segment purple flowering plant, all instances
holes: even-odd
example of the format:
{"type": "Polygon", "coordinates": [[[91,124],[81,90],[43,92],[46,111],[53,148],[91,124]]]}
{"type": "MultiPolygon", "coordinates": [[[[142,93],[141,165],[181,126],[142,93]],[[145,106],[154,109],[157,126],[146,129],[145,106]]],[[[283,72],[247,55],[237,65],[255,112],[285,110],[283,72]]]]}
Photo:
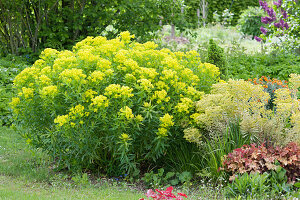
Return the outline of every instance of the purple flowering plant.
{"type": "Polygon", "coordinates": [[[286,11],[283,7],[283,3],[282,0],[275,1],[273,2],[273,6],[269,6],[267,2],[262,0],[258,0],[261,7],[267,15],[263,17],[261,17],[261,22],[266,25],[264,26],[266,27],[260,27],[261,33],[260,37],[255,37],[255,39],[259,42],[267,41],[266,40],[269,36],[273,36],[282,35],[288,32],[289,26],[289,25],[287,21],[288,15],[286,11]]]}

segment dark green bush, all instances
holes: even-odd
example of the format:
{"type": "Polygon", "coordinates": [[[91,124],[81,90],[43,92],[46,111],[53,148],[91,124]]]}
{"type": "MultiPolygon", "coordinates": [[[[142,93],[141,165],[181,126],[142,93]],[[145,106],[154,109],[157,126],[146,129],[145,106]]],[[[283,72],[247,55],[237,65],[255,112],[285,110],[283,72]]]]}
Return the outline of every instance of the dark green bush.
{"type": "Polygon", "coordinates": [[[264,15],[264,12],[258,7],[249,7],[249,8],[243,11],[238,21],[239,29],[243,34],[252,36],[252,40],[254,37],[254,36],[258,36],[261,34],[260,27],[264,25],[263,24],[261,21],[261,17],[265,16],[264,15]]]}
{"type": "Polygon", "coordinates": [[[232,52],[227,54],[227,61],[228,65],[226,78],[244,79],[246,80],[250,78],[258,78],[262,76],[265,76],[282,80],[287,80],[290,74],[295,73],[300,73],[300,56],[292,54],[283,54],[277,53],[267,54],[263,53],[247,54],[241,51],[232,52]]]}
{"type": "Polygon", "coordinates": [[[219,46],[215,43],[213,39],[210,39],[209,44],[208,50],[207,52],[207,56],[208,62],[213,64],[217,66],[220,70],[220,71],[224,76],[226,69],[226,65],[224,53],[224,49],[219,46]]]}
{"type": "Polygon", "coordinates": [[[11,99],[14,95],[12,82],[15,76],[20,72],[27,66],[25,61],[18,57],[12,57],[8,56],[10,57],[2,58],[0,60],[0,125],[10,125],[12,122],[12,112],[8,105],[11,99]]]}

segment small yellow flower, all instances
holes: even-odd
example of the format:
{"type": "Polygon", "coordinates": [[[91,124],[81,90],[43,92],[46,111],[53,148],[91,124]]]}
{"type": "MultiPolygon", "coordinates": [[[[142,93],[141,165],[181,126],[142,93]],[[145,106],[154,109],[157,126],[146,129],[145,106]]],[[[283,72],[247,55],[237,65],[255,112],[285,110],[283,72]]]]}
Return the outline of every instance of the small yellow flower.
{"type": "Polygon", "coordinates": [[[135,38],[135,35],[131,35],[129,31],[123,31],[125,32],[121,32],[120,35],[122,40],[126,42],[128,42],[133,38],[135,38]]]}
{"type": "Polygon", "coordinates": [[[33,91],[35,91],[31,88],[29,88],[23,87],[22,90],[23,96],[24,94],[25,99],[32,97],[33,97],[33,91]]]}
{"type": "Polygon", "coordinates": [[[125,106],[125,107],[120,109],[120,112],[127,118],[125,119],[129,119],[128,120],[133,118],[134,116],[132,113],[132,109],[127,106],[125,106]]]}
{"type": "Polygon", "coordinates": [[[118,137],[125,142],[128,142],[126,141],[131,140],[130,136],[128,134],[124,133],[120,135],[122,136],[118,137]]]}
{"type": "Polygon", "coordinates": [[[91,89],[87,90],[84,94],[84,98],[87,103],[89,100],[94,98],[94,95],[98,94],[96,93],[98,92],[91,90],[93,89],[91,89]]]}
{"type": "Polygon", "coordinates": [[[89,80],[95,83],[100,82],[105,78],[105,74],[102,72],[98,71],[94,71],[88,78],[89,80]]]}
{"type": "Polygon", "coordinates": [[[10,104],[13,108],[17,106],[20,102],[20,98],[17,97],[13,97],[11,102],[10,103],[10,104]]]}
{"type": "Polygon", "coordinates": [[[58,124],[58,126],[62,126],[67,123],[69,122],[69,115],[61,115],[57,116],[54,120],[54,123],[58,124]]]}
{"type": "Polygon", "coordinates": [[[135,119],[139,122],[141,122],[145,119],[141,116],[143,115],[136,115],[135,119]]]}
{"type": "Polygon", "coordinates": [[[109,101],[106,96],[100,95],[92,99],[92,101],[91,105],[94,109],[93,108],[94,112],[98,112],[98,108],[103,107],[101,108],[105,108],[109,106],[109,101]]]}
{"type": "Polygon", "coordinates": [[[160,117],[161,125],[159,126],[166,128],[174,125],[174,122],[172,121],[173,117],[174,116],[170,115],[168,113],[166,114],[162,117],[160,117]]]}
{"type": "Polygon", "coordinates": [[[157,100],[158,105],[159,104],[163,102],[164,100],[164,102],[168,102],[170,99],[170,97],[167,97],[167,92],[163,89],[164,90],[156,91],[155,90],[154,94],[151,99],[153,100],[157,100]]]}
{"type": "Polygon", "coordinates": [[[47,86],[43,88],[40,92],[40,94],[42,98],[46,98],[47,96],[54,97],[57,93],[58,91],[57,86],[53,86],[53,85],[51,86],[47,86]]]}
{"type": "Polygon", "coordinates": [[[169,135],[167,135],[168,130],[165,128],[159,128],[157,134],[157,135],[161,137],[165,137],[169,135]]]}
{"type": "Polygon", "coordinates": [[[194,103],[191,99],[187,98],[181,98],[180,100],[181,102],[176,105],[175,108],[179,113],[183,112],[188,113],[190,112],[190,107],[191,109],[194,105],[194,103]]]}
{"type": "Polygon", "coordinates": [[[146,91],[149,91],[154,88],[154,87],[151,82],[150,80],[146,79],[141,79],[137,81],[140,85],[141,88],[146,91]]]}
{"type": "Polygon", "coordinates": [[[151,107],[151,103],[146,102],[145,101],[143,105],[146,109],[147,108],[151,107]]]}

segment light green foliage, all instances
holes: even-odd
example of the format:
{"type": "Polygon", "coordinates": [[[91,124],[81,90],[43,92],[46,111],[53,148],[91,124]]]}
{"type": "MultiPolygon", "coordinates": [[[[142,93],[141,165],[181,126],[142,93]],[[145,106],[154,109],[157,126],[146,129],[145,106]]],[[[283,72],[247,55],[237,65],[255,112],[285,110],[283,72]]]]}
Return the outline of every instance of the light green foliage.
{"type": "Polygon", "coordinates": [[[273,170],[268,173],[261,174],[257,173],[253,174],[244,173],[243,175],[239,175],[234,179],[232,183],[228,184],[224,189],[227,197],[237,197],[249,199],[249,198],[262,199],[276,197],[287,197],[291,198],[299,196],[299,192],[296,190],[292,191],[292,184],[288,183],[287,182],[286,170],[279,166],[277,166],[276,170],[273,170]]]}
{"type": "Polygon", "coordinates": [[[203,177],[207,177],[216,181],[220,181],[225,178],[227,178],[225,173],[220,169],[223,165],[223,160],[225,155],[232,152],[234,149],[239,148],[246,144],[250,144],[251,138],[247,135],[243,134],[240,129],[239,123],[231,123],[226,129],[226,131],[223,131],[223,135],[212,138],[205,137],[205,139],[201,145],[201,150],[203,151],[203,155],[201,163],[201,168],[199,175],[203,177]]]}
{"type": "Polygon", "coordinates": [[[260,27],[264,25],[263,24],[261,21],[261,17],[265,16],[263,10],[258,7],[249,7],[249,8],[243,11],[238,22],[239,29],[243,34],[252,36],[252,40],[254,37],[254,36],[258,36],[261,34],[260,27]]]}
{"type": "Polygon", "coordinates": [[[181,173],[177,172],[165,172],[164,168],[160,168],[159,170],[158,168],[158,173],[155,173],[152,171],[148,173],[145,173],[145,175],[142,179],[148,187],[155,188],[161,188],[169,186],[175,186],[181,184],[181,185],[186,183],[190,182],[192,178],[192,174],[189,172],[185,171],[181,173]]]}
{"type": "Polygon", "coordinates": [[[249,174],[245,173],[244,174],[237,177],[236,177],[234,181],[225,188],[227,197],[239,197],[248,198],[246,197],[255,198],[261,198],[266,195],[266,193],[269,189],[269,185],[267,184],[269,175],[267,174],[259,174],[259,173],[247,175],[249,174]]]}
{"type": "Polygon", "coordinates": [[[95,168],[110,174],[122,174],[126,171],[137,175],[141,163],[151,161],[155,163],[159,158],[163,159],[168,149],[174,148],[178,139],[182,139],[182,126],[189,122],[189,115],[194,109],[194,101],[199,99],[210,87],[218,79],[219,71],[217,67],[208,63],[201,63],[196,51],[191,51],[186,53],[180,52],[172,53],[169,49],[156,50],[157,45],[151,41],[143,44],[130,41],[134,36],[127,32],[122,32],[118,38],[108,40],[103,37],[89,37],[75,45],[72,51],[59,51],[52,49],[45,49],[33,66],[22,71],[14,80],[18,96],[12,99],[11,105],[20,124],[28,130],[23,136],[34,146],[40,147],[59,159],[61,167],[68,167],[73,169],[90,168],[95,168]]]}
{"type": "Polygon", "coordinates": [[[90,183],[87,173],[82,173],[84,174],[77,174],[77,175],[72,177],[72,181],[74,182],[75,186],[84,187],[88,186],[90,183]]]}
{"type": "MultiPolygon", "coordinates": [[[[248,6],[258,6],[259,4],[257,0],[247,0],[239,1],[225,0],[221,1],[217,0],[205,0],[208,4],[208,8],[207,19],[208,22],[212,22],[214,21],[213,16],[214,12],[216,12],[221,16],[224,11],[224,10],[228,9],[228,11],[234,14],[232,24],[235,25],[237,24],[237,20],[238,20],[241,13],[245,8],[246,10],[248,6]]],[[[186,2],[187,17],[189,22],[195,25],[197,24],[197,8],[199,8],[199,4],[202,3],[198,0],[190,0],[186,2]]]]}
{"type": "MultiPolygon", "coordinates": [[[[263,87],[259,85],[253,85],[249,82],[242,80],[230,80],[227,82],[223,82],[213,85],[211,93],[204,96],[201,100],[197,102],[196,107],[197,112],[191,116],[195,121],[200,131],[202,130],[202,135],[209,133],[211,137],[213,137],[221,133],[229,122],[239,119],[242,132],[253,135],[261,142],[266,140],[279,145],[283,145],[291,141],[299,143],[299,110],[299,101],[296,95],[296,90],[292,93],[287,89],[279,89],[275,91],[275,101],[274,99],[275,110],[267,110],[266,105],[269,98],[269,94],[263,91],[263,87]]],[[[198,142],[197,138],[190,134],[185,134],[185,138],[192,142],[198,142]]],[[[291,83],[299,82],[299,75],[292,75],[291,83]]]]}

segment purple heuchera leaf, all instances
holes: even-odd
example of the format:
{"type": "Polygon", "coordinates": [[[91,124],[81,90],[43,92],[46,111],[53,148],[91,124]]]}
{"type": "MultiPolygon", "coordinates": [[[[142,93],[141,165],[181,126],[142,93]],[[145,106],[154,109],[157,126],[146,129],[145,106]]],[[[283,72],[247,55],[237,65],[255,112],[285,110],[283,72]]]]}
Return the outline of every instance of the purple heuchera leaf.
{"type": "Polygon", "coordinates": [[[263,41],[262,40],[262,38],[255,36],[254,39],[259,42],[263,41]]]}
{"type": "Polygon", "coordinates": [[[261,32],[265,35],[266,35],[268,31],[266,31],[268,30],[263,27],[260,27],[261,32]]]}

